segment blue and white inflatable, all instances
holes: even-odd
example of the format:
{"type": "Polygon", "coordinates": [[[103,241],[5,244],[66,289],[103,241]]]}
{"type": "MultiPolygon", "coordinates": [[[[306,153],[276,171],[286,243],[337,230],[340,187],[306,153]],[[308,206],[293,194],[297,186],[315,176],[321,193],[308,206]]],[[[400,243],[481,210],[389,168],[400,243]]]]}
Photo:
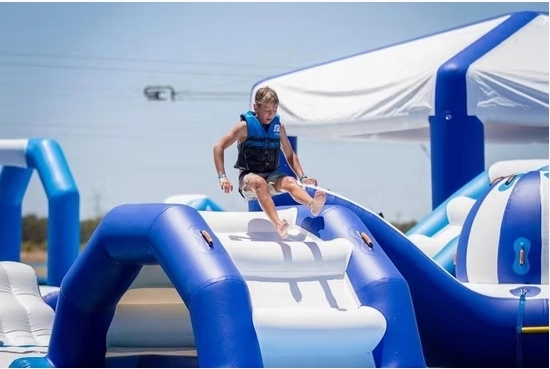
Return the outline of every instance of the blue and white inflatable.
{"type": "Polygon", "coordinates": [[[495,181],[513,174],[548,168],[548,159],[525,159],[523,160],[509,160],[496,162],[461,188],[432,212],[422,219],[411,229],[407,233],[408,238],[420,249],[451,274],[455,276],[455,268],[458,240],[467,217],[476,201],[481,198],[495,181]]]}
{"type": "Polygon", "coordinates": [[[48,256],[47,264],[48,270],[47,283],[51,286],[59,286],[64,276],[78,256],[80,241],[80,217],[79,212],[80,198],[78,189],[60,145],[55,140],[34,138],[35,139],[0,139],[0,261],[20,261],[22,235],[22,202],[32,175],[35,170],[40,179],[48,199],[48,229],[47,234],[48,256]]]}
{"type": "Polygon", "coordinates": [[[495,181],[489,191],[476,202],[468,216],[458,243],[457,261],[456,270],[458,279],[480,293],[502,297],[516,297],[522,293],[529,297],[548,298],[548,202],[548,168],[547,170],[513,174],[495,181]]]}
{"type": "Polygon", "coordinates": [[[549,325],[548,270],[548,168],[543,165],[494,176],[491,168],[483,173],[485,142],[548,142],[548,13],[520,12],[502,16],[334,62],[261,81],[252,90],[268,84],[277,90],[281,99],[280,112],[290,134],[347,139],[398,138],[405,140],[431,138],[433,206],[449,201],[431,215],[432,223],[425,223],[423,236],[437,235],[448,262],[456,249],[456,277],[378,214],[328,190],[326,206],[318,218],[285,195],[275,197],[279,215],[289,220],[291,239],[281,240],[256,202],[249,202],[250,212],[221,212],[204,196],[167,198],[163,204],[119,205],[106,216],[78,258],[78,193],[58,144],[51,140],[0,140],[0,265],[0,366],[23,367],[336,367],[548,367],[549,325]],[[62,286],[46,296],[38,288],[33,268],[19,262],[21,201],[33,169],[37,169],[48,196],[50,208],[48,282],[62,286]],[[461,196],[449,196],[465,182],[479,174],[461,196]]]}
{"type": "MultiPolygon", "coordinates": [[[[423,352],[429,367],[546,367],[548,363],[548,327],[549,321],[548,270],[548,168],[498,179],[482,193],[465,216],[464,227],[456,240],[459,253],[457,264],[458,280],[412,243],[409,238],[376,213],[327,189],[327,204],[344,207],[355,213],[367,227],[381,247],[405,278],[410,287],[422,342],[423,352]]],[[[278,206],[289,205],[293,202],[286,194],[274,198],[278,206]]],[[[257,203],[252,203],[253,210],[259,209],[257,203]]],[[[311,195],[316,190],[307,186],[311,195]]]]}
{"type": "Polygon", "coordinates": [[[291,234],[288,240],[281,240],[266,216],[260,212],[200,212],[188,206],[169,204],[133,204],[117,206],[107,214],[64,280],[59,294],[47,353],[14,356],[10,367],[143,367],[305,367],[425,367],[423,355],[407,283],[392,264],[377,243],[371,240],[365,227],[351,211],[341,207],[328,207],[315,219],[304,206],[278,209],[279,215],[290,222],[291,234]],[[182,352],[182,348],[192,349],[191,355],[182,352]]]}

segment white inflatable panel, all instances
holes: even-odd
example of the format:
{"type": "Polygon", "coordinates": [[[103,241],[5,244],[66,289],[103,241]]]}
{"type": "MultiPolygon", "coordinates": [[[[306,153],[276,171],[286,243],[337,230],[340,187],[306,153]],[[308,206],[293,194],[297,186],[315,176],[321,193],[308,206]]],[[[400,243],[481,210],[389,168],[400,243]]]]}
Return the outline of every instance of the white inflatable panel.
{"type": "Polygon", "coordinates": [[[48,346],[53,322],[54,312],[43,300],[39,290],[36,275],[34,269],[28,265],[22,263],[2,261],[0,267],[0,346],[48,346]]]}
{"type": "Polygon", "coordinates": [[[411,242],[425,254],[429,257],[432,258],[439,252],[444,245],[438,240],[428,236],[420,234],[411,234],[413,235],[406,236],[411,242]]]}
{"type": "Polygon", "coordinates": [[[497,162],[490,166],[488,170],[490,182],[499,177],[505,177],[512,174],[519,172],[526,172],[539,169],[550,164],[548,159],[532,159],[530,160],[513,160],[503,161],[497,162]]]}
{"type": "Polygon", "coordinates": [[[483,201],[483,205],[479,209],[473,222],[468,237],[468,245],[466,255],[466,271],[469,282],[476,283],[493,283],[498,284],[498,252],[502,223],[502,214],[505,214],[509,199],[513,191],[509,189],[503,192],[493,189],[488,194],[483,201]]]}
{"type": "Polygon", "coordinates": [[[27,139],[0,139],[0,166],[9,166],[20,167],[27,168],[26,152],[28,141],[27,139]]]}
{"type": "Polygon", "coordinates": [[[415,234],[407,236],[410,241],[427,255],[432,258],[446,245],[455,238],[460,235],[465,220],[471,209],[475,203],[475,200],[464,196],[458,196],[448,201],[446,208],[447,217],[449,221],[448,225],[444,227],[438,232],[431,237],[419,234],[415,234]]]}
{"type": "MultiPolygon", "coordinates": [[[[247,232],[264,233],[271,233],[275,232],[275,228],[263,212],[221,212],[199,211],[200,214],[210,227],[216,233],[231,233],[231,234],[247,232]]],[[[278,213],[281,220],[286,220],[291,227],[296,224],[297,212],[297,208],[289,208],[291,209],[279,210],[278,213]]]]}
{"type": "Polygon", "coordinates": [[[360,303],[347,277],[336,279],[328,278],[320,278],[316,280],[287,279],[283,281],[257,282],[259,281],[247,281],[248,286],[253,309],[260,308],[279,308],[283,309],[290,308],[311,308],[344,309],[350,310],[359,308],[360,303]]]}
{"type": "Polygon", "coordinates": [[[464,196],[458,196],[448,201],[446,208],[447,216],[450,225],[453,225],[462,227],[469,213],[476,201],[474,199],[464,196]]]}
{"type": "Polygon", "coordinates": [[[253,318],[256,329],[265,367],[374,367],[371,353],[383,337],[386,329],[386,321],[384,317],[378,310],[368,307],[361,307],[353,310],[321,309],[310,308],[306,309],[256,309],[253,314],[253,318]]]}
{"type": "Polygon", "coordinates": [[[351,243],[345,239],[338,239],[313,243],[286,241],[282,244],[278,242],[266,242],[241,240],[236,241],[223,237],[222,243],[239,271],[245,278],[304,278],[328,276],[344,276],[352,249],[351,243]]]}
{"type": "Polygon", "coordinates": [[[41,294],[43,297],[47,295],[52,293],[59,292],[60,288],[61,287],[54,286],[40,285],[39,288],[39,290],[41,294]]]}

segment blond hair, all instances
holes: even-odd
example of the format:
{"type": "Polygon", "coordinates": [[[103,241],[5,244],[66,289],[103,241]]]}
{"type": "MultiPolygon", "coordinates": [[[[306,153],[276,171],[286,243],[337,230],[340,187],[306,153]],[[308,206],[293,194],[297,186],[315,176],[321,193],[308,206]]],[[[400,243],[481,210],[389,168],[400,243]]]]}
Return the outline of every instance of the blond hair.
{"type": "Polygon", "coordinates": [[[277,95],[276,91],[269,87],[269,86],[259,88],[256,92],[255,97],[255,103],[259,106],[266,104],[267,105],[273,105],[277,106],[279,103],[278,95],[277,95]]]}

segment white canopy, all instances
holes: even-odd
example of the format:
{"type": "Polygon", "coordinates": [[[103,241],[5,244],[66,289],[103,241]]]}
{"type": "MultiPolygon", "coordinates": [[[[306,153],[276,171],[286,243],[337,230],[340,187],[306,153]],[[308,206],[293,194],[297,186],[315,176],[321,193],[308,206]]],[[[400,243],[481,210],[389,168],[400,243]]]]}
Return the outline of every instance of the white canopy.
{"type": "MultiPolygon", "coordinates": [[[[429,126],[428,117],[435,114],[436,88],[439,68],[449,60],[480,45],[479,40],[515,14],[509,14],[500,17],[389,47],[368,52],[262,80],[253,87],[252,99],[257,88],[268,85],[277,91],[280,99],[279,113],[290,135],[328,138],[361,140],[377,138],[405,141],[429,140],[429,126]]],[[[548,142],[548,67],[549,61],[548,14],[538,14],[535,18],[513,32],[502,42],[496,42],[474,62],[462,67],[467,68],[466,79],[467,96],[455,97],[466,102],[467,114],[477,116],[485,124],[485,142],[548,142]]]]}

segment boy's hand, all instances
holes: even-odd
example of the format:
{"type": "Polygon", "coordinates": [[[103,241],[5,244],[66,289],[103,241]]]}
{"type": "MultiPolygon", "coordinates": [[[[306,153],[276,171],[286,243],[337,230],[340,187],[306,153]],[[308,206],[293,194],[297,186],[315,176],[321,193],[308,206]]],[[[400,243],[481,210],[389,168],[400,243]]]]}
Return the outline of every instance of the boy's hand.
{"type": "Polygon", "coordinates": [[[301,183],[304,184],[310,185],[317,186],[317,180],[314,178],[310,178],[306,177],[301,180],[301,183]]]}
{"type": "Polygon", "coordinates": [[[219,181],[221,189],[226,193],[229,193],[233,191],[233,186],[231,182],[228,178],[220,178],[219,181]]]}

